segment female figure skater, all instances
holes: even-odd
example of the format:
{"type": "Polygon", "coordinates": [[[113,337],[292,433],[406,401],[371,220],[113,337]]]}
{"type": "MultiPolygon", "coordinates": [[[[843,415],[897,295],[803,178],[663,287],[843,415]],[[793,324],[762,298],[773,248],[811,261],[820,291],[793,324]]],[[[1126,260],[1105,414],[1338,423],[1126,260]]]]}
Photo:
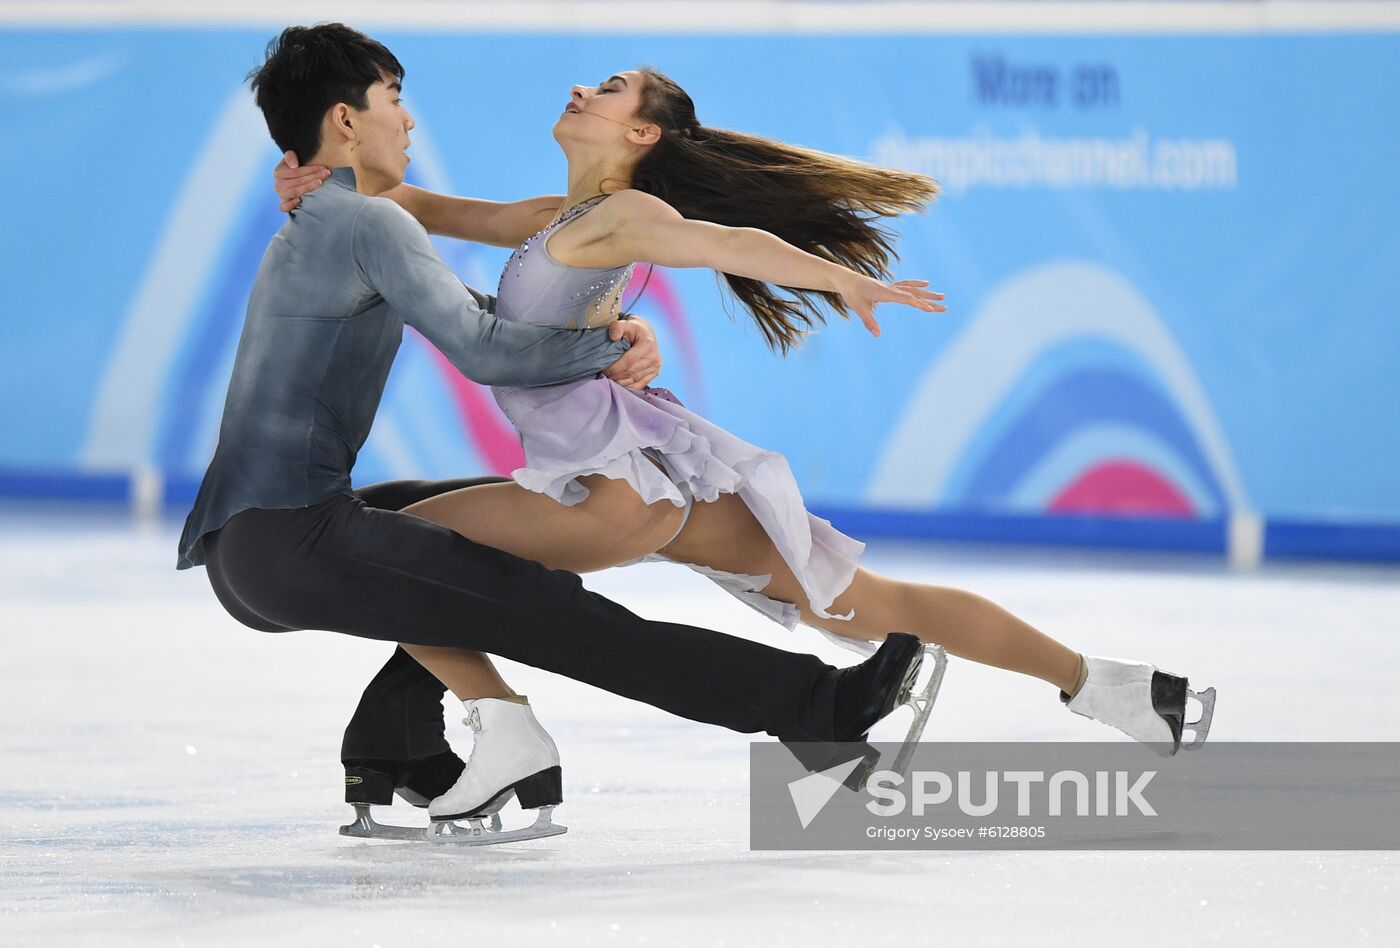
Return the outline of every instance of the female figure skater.
{"type": "MultiPolygon", "coordinates": [[[[1115,726],[1167,757],[1181,746],[1187,681],[1141,662],[1081,655],[973,592],[883,578],[857,565],[863,546],[807,512],[785,459],[744,442],[683,407],[663,390],[630,388],[599,376],[557,387],[493,389],[498,403],[520,434],[527,460],[512,482],[472,487],[432,497],[405,509],[481,543],[561,569],[584,573],[650,558],[687,564],[789,629],[799,621],[861,651],[895,631],[911,632],[959,657],[1036,677],[1055,686],[1070,710],[1115,726]]],[[[856,316],[877,337],[876,304],[896,301],[930,313],[945,309],[924,281],[885,282],[893,249],[875,219],[920,209],[934,198],[938,186],[928,177],[880,168],[746,134],[702,126],[689,96],[668,77],[648,68],[616,74],[595,87],[575,86],[552,131],[568,160],[568,189],[562,205],[544,200],[489,206],[403,186],[387,193],[433,231],[516,247],[499,281],[496,316],[550,327],[589,328],[618,319],[621,296],[636,263],[718,270],[774,348],[786,352],[821,318],[817,302],[856,316]],[[539,227],[541,207],[558,207],[552,221],[539,227]]],[[[470,762],[455,786],[429,806],[435,821],[492,812],[507,800],[515,783],[559,763],[552,740],[483,656],[451,649],[404,646],[464,702],[477,737],[470,762]]],[[[285,209],[320,181],[323,168],[277,169],[285,209]]]]}

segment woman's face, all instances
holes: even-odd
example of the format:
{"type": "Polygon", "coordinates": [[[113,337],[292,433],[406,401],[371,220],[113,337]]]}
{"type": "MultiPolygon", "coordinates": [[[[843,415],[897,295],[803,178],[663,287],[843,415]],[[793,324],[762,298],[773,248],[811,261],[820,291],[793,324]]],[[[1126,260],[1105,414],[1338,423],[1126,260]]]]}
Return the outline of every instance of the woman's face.
{"type": "Polygon", "coordinates": [[[649,125],[637,116],[641,103],[641,87],[646,78],[638,71],[626,71],[612,76],[596,86],[577,85],[572,87],[569,100],[554,126],[553,135],[561,145],[579,143],[628,147],[641,143],[637,132],[649,125]]]}

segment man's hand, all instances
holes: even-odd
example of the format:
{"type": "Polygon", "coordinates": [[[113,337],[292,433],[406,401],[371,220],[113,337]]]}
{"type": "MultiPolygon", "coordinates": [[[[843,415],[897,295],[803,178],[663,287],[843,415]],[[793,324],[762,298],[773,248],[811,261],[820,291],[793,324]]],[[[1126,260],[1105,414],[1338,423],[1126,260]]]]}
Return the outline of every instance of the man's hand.
{"type": "Polygon", "coordinates": [[[626,337],[630,343],[630,349],[604,373],[606,377],[625,387],[637,389],[644,388],[660,374],[662,363],[654,332],[646,321],[635,318],[614,321],[609,328],[609,338],[615,341],[626,337]]]}
{"type": "Polygon", "coordinates": [[[279,208],[282,212],[289,212],[299,206],[302,195],[320,187],[322,183],[330,174],[330,169],[317,165],[302,168],[295,153],[288,150],[273,171],[274,187],[281,201],[279,208]]]}

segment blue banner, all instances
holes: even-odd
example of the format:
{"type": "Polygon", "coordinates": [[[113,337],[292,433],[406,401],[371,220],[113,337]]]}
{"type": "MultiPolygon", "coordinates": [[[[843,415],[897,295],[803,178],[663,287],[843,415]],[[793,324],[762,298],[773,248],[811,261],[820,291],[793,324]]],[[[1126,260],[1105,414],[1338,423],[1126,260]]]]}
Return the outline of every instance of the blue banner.
{"type": "MultiPolygon", "coordinates": [[[[1371,528],[1376,552],[1399,555],[1400,463],[1400,223],[1400,112],[1384,104],[1400,78],[1400,35],[904,36],[437,35],[379,32],[407,67],[405,97],[417,121],[409,180],[434,189],[504,200],[564,189],[564,162],[548,131],[572,85],[652,62],[691,92],[702,121],[935,175],[946,191],[929,213],[897,222],[900,278],[928,278],[950,298],[947,316],[882,308],[880,340],[837,320],[786,360],[774,356],[710,272],[657,270],[634,309],[657,326],[668,362],[662,384],[739,437],[786,454],[810,501],[875,526],[887,517],[999,517],[1031,524],[1071,515],[1183,527],[1254,515],[1269,523],[1371,528]]],[[[0,31],[0,112],[10,133],[0,169],[9,185],[0,237],[5,306],[0,334],[0,491],[50,482],[60,494],[135,471],[155,471],[177,498],[187,496],[210,456],[252,275],[280,217],[269,183],[277,153],[241,79],[261,58],[266,30],[0,31]]],[[[425,342],[404,345],[356,481],[511,470],[520,447],[484,390],[458,377],[425,342]]],[[[439,251],[467,282],[493,291],[504,251],[440,240],[439,251]]]]}

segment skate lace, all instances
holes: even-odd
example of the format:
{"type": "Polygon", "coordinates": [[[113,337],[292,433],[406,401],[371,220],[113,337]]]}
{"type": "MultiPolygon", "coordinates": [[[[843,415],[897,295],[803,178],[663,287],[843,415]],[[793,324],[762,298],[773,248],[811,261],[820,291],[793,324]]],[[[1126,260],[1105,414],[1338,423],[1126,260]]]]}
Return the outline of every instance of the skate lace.
{"type": "Polygon", "coordinates": [[[479,736],[482,731],[482,726],[478,707],[474,703],[468,706],[468,714],[463,720],[463,724],[471,728],[474,733],[471,751],[465,763],[465,768],[470,768],[473,759],[480,745],[480,740],[479,736]]]}

